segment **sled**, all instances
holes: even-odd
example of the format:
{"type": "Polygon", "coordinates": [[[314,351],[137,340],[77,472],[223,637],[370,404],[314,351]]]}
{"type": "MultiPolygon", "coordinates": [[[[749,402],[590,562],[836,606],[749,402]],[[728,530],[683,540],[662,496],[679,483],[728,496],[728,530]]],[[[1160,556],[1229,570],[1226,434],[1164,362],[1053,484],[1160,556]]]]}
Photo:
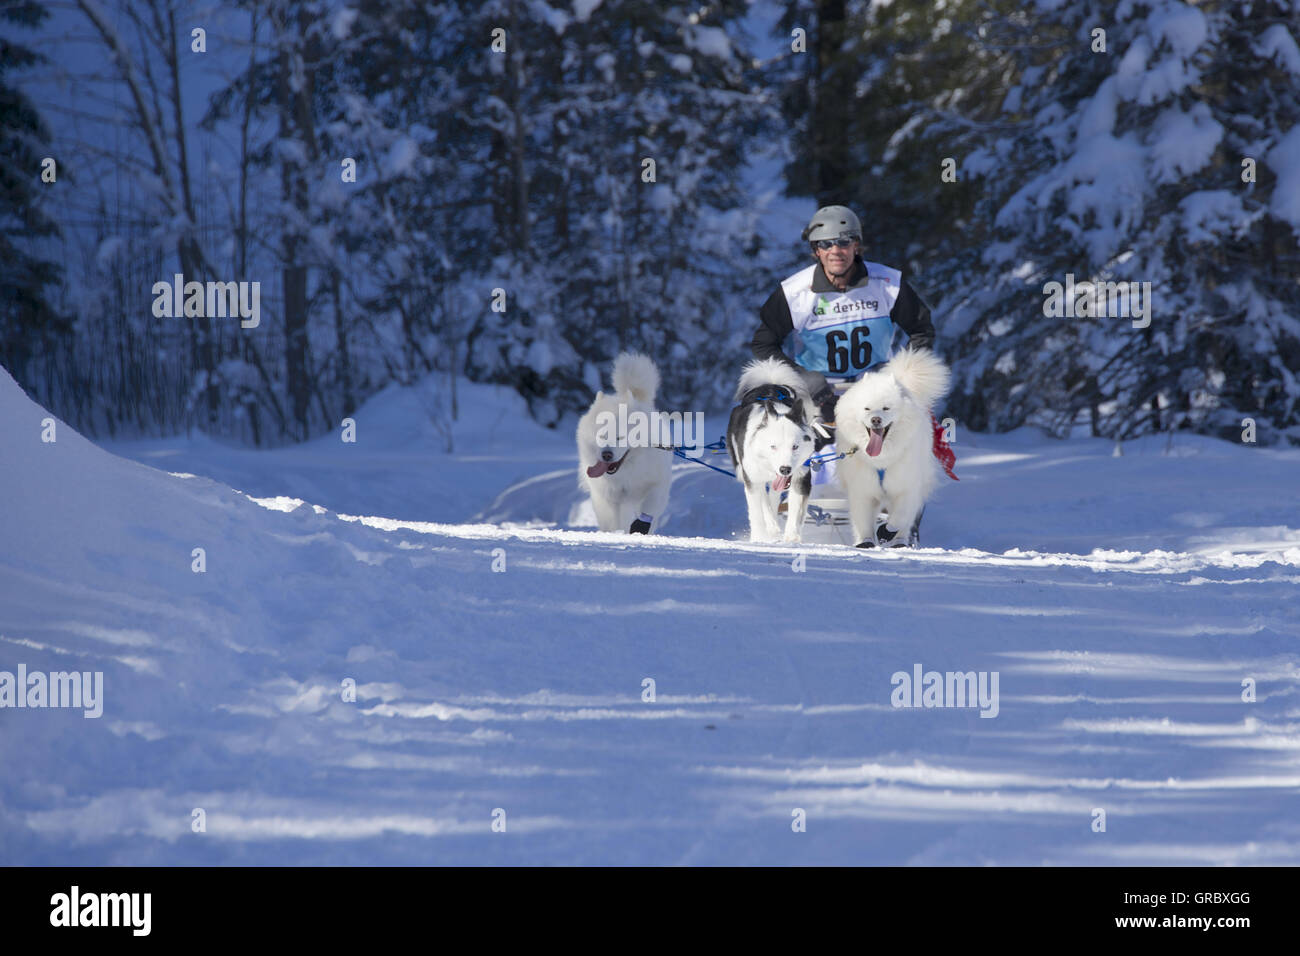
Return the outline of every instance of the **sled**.
{"type": "MultiPolygon", "coordinates": [[[[806,519],[802,531],[802,540],[814,543],[837,543],[855,545],[846,494],[837,477],[836,461],[831,460],[824,462],[814,462],[813,484],[809,500],[806,519]]],[[[853,384],[850,380],[832,383],[837,397],[843,394],[853,384]]],[[[837,452],[835,445],[831,444],[821,448],[815,457],[831,456],[837,452]]],[[[778,513],[786,514],[786,496],[783,494],[778,513]]]]}

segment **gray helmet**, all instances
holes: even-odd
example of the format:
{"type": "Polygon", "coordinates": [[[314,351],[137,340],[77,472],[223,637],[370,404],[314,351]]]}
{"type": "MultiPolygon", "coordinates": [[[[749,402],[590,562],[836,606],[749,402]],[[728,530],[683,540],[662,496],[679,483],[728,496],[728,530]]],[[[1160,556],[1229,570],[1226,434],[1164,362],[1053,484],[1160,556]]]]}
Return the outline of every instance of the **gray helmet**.
{"type": "Polygon", "coordinates": [[[842,237],[852,237],[861,241],[862,237],[861,225],[856,215],[847,207],[840,205],[832,205],[819,208],[806,228],[802,231],[801,237],[804,241],[813,242],[823,239],[836,239],[842,237]]]}

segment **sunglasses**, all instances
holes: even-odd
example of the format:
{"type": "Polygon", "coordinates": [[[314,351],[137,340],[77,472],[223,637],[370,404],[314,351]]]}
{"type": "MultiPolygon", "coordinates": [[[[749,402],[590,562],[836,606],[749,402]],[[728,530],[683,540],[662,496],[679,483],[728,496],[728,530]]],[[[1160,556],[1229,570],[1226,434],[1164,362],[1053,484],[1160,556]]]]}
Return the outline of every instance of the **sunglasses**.
{"type": "Polygon", "coordinates": [[[851,246],[858,241],[856,238],[846,238],[843,237],[832,240],[826,239],[816,241],[812,244],[819,250],[827,250],[833,247],[846,248],[851,246]]]}

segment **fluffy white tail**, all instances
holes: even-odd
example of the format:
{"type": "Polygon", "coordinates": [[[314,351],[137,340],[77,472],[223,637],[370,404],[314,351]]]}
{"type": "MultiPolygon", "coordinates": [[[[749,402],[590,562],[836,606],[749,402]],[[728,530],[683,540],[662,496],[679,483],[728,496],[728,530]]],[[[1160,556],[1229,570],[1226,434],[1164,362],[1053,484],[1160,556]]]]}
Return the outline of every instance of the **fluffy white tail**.
{"type": "Polygon", "coordinates": [[[890,359],[886,366],[888,371],[925,406],[932,407],[949,392],[951,381],[951,374],[946,364],[929,349],[905,349],[890,359]]]}
{"type": "Polygon", "coordinates": [[[794,368],[774,358],[759,360],[752,360],[745,365],[734,397],[738,401],[742,395],[754,388],[770,384],[777,384],[788,388],[802,400],[807,401],[809,397],[807,388],[802,377],[794,368]]]}
{"type": "Polygon", "coordinates": [[[616,393],[629,393],[638,401],[649,403],[653,401],[660,385],[660,375],[654,362],[647,356],[641,353],[623,352],[615,360],[612,376],[613,387],[616,393]]]}

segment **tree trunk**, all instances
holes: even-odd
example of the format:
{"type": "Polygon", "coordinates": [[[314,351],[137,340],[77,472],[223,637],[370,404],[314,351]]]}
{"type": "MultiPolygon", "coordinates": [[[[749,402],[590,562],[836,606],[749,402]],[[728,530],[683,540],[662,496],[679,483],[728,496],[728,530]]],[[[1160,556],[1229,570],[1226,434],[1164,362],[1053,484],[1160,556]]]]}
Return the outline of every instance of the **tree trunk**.
{"type": "Polygon", "coordinates": [[[350,358],[347,337],[347,325],[343,311],[340,274],[336,271],[331,271],[331,287],[335,319],[336,345],[338,351],[339,373],[339,381],[342,394],[342,418],[349,415],[357,408],[353,391],[350,358]]]}
{"type": "MultiPolygon", "coordinates": [[[[308,354],[308,268],[300,259],[306,246],[298,223],[307,223],[310,215],[307,178],[302,163],[297,156],[288,153],[281,161],[283,199],[294,209],[299,221],[286,227],[282,240],[286,383],[293,421],[299,439],[304,440],[309,436],[309,409],[311,393],[308,354]]],[[[295,25],[283,18],[279,24],[281,45],[278,84],[281,139],[299,143],[307,162],[314,162],[317,153],[312,118],[315,53],[318,42],[309,32],[312,25],[307,11],[298,10],[295,25]]]]}
{"type": "MultiPolygon", "coordinates": [[[[173,117],[178,154],[178,172],[187,225],[181,256],[182,270],[187,280],[204,281],[212,277],[207,275],[203,256],[193,232],[197,220],[188,168],[188,153],[186,127],[184,123],[175,10],[169,5],[167,9],[167,25],[165,55],[170,76],[173,117]]],[[[211,318],[205,311],[198,319],[197,361],[199,370],[205,375],[204,401],[206,406],[206,420],[210,430],[218,423],[220,398],[217,380],[218,353],[211,318]]],[[[157,17],[157,6],[153,9],[157,17]]]]}
{"type": "MultiPolygon", "coordinates": [[[[516,250],[521,257],[527,257],[531,241],[529,217],[529,186],[526,163],[527,147],[524,128],[523,101],[525,82],[524,59],[524,47],[512,30],[513,41],[508,55],[510,59],[508,92],[510,109],[512,114],[511,168],[513,181],[513,200],[514,238],[516,250]]],[[[516,21],[515,4],[511,4],[512,27],[516,21]]]]}
{"type": "Polygon", "coordinates": [[[852,198],[842,194],[848,171],[846,152],[848,139],[846,125],[854,107],[854,91],[852,75],[840,62],[840,49],[846,34],[846,0],[817,0],[817,29],[814,52],[816,69],[812,94],[813,102],[811,133],[815,171],[815,192],[819,206],[847,201],[852,198]]]}

